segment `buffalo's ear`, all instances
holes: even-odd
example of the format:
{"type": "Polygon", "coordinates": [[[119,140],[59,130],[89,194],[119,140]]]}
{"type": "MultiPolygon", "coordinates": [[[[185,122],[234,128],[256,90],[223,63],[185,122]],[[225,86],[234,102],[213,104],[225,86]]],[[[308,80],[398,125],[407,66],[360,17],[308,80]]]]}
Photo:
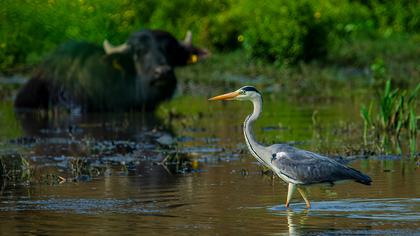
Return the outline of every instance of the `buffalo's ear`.
{"type": "Polygon", "coordinates": [[[188,50],[190,55],[188,60],[187,63],[188,64],[193,64],[198,62],[199,61],[209,57],[211,55],[209,51],[206,49],[199,48],[195,47],[192,46],[192,47],[186,49],[188,50]]]}
{"type": "Polygon", "coordinates": [[[181,42],[180,43],[189,56],[186,62],[186,64],[193,64],[197,62],[210,56],[210,52],[206,49],[199,48],[192,45],[192,33],[189,29],[186,34],[185,39],[181,42]]]}

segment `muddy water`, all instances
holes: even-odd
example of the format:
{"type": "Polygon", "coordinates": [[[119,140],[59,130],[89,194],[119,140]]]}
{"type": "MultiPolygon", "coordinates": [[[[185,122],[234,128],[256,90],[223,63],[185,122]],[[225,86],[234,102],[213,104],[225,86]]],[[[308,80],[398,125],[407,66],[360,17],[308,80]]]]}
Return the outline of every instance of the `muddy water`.
{"type": "MultiPolygon", "coordinates": [[[[251,109],[251,105],[238,102],[222,103],[209,103],[202,97],[183,96],[161,106],[156,116],[137,114],[115,114],[52,118],[48,116],[14,115],[9,104],[2,105],[0,120],[2,127],[0,134],[2,152],[22,152],[33,166],[37,176],[45,177],[47,172],[65,179],[61,181],[40,181],[29,184],[3,184],[0,190],[0,235],[7,235],[141,235],[165,234],[172,235],[212,235],[333,234],[394,234],[401,235],[420,234],[420,169],[415,160],[406,158],[407,146],[403,141],[399,148],[395,146],[380,148],[383,152],[373,151],[374,156],[356,159],[348,164],[373,177],[373,186],[366,186],[351,182],[340,183],[334,186],[314,186],[309,188],[312,209],[307,210],[301,198],[296,194],[289,209],[284,208],[287,186],[283,181],[263,173],[263,169],[248,153],[244,144],[241,129],[242,121],[251,109]],[[175,170],[160,164],[168,153],[182,154],[190,160],[188,167],[175,170]],[[82,178],[74,179],[74,159],[87,159],[95,174],[81,174],[82,178]],[[396,154],[400,149],[403,155],[385,155],[382,153],[396,154]]],[[[279,98],[266,99],[264,115],[255,127],[257,138],[265,143],[286,142],[299,147],[335,156],[365,156],[358,107],[359,101],[352,100],[323,102],[319,103],[286,101],[279,98]]],[[[367,147],[374,147],[373,140],[368,140],[367,147]]]]}

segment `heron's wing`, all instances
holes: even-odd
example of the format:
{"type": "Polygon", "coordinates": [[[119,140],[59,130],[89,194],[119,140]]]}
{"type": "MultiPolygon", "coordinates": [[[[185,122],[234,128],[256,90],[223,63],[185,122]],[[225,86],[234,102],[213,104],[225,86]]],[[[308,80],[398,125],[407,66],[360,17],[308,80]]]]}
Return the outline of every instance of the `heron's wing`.
{"type": "Polygon", "coordinates": [[[358,182],[365,184],[370,184],[371,180],[368,176],[354,169],[339,163],[327,157],[311,152],[284,145],[274,146],[269,148],[273,149],[271,163],[276,171],[278,171],[277,174],[286,176],[292,179],[297,183],[308,184],[327,182],[332,183],[339,180],[353,179],[358,182]]]}

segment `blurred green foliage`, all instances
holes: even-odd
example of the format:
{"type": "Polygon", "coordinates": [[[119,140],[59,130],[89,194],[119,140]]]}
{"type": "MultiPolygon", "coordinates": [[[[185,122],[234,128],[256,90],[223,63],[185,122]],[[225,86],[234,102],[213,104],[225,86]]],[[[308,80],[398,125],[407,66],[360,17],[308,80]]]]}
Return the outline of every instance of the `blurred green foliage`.
{"type": "Polygon", "coordinates": [[[106,37],[116,44],[123,42],[129,34],[142,28],[159,28],[173,33],[177,38],[182,38],[188,29],[193,30],[195,43],[217,50],[233,50],[242,47],[250,58],[260,58],[280,64],[324,58],[338,49],[345,43],[360,38],[385,38],[403,34],[417,34],[420,27],[420,5],[418,0],[408,1],[391,0],[387,1],[373,0],[329,0],[321,1],[299,0],[294,1],[280,0],[273,1],[233,0],[174,0],[170,1],[134,0],[111,1],[91,0],[63,1],[57,0],[1,0],[0,5],[0,70],[25,64],[36,63],[47,53],[59,44],[70,39],[91,41],[100,44],[106,37]]]}

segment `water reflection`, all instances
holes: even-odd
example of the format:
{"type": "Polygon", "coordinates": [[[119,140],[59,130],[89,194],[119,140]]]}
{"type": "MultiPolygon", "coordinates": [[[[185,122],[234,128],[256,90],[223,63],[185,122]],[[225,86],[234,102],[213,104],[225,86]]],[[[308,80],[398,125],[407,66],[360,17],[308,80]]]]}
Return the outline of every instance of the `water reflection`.
{"type": "Polygon", "coordinates": [[[300,235],[302,232],[302,227],[303,229],[305,225],[307,220],[308,220],[308,212],[310,212],[306,209],[300,212],[296,212],[290,209],[287,209],[286,211],[287,215],[287,219],[288,229],[289,235],[300,235]]]}
{"type": "Polygon", "coordinates": [[[16,112],[16,118],[20,123],[25,135],[30,136],[48,137],[57,135],[68,136],[91,136],[98,139],[113,138],[132,138],[139,133],[156,129],[160,129],[169,132],[171,128],[163,124],[162,120],[153,113],[95,113],[80,115],[68,114],[64,113],[56,114],[52,112],[16,112]]]}

